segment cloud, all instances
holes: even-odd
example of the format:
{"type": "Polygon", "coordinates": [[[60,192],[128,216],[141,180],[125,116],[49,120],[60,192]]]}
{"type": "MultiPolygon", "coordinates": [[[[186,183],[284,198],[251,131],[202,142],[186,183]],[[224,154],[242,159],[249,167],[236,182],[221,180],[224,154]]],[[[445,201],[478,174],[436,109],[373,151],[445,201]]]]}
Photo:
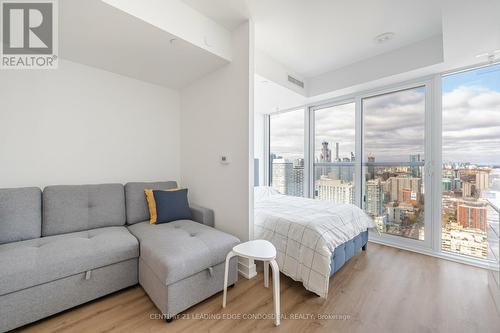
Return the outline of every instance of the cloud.
{"type": "Polygon", "coordinates": [[[485,164],[496,164],[500,165],[500,92],[491,90],[484,87],[470,86],[463,85],[443,95],[443,161],[458,161],[485,164]]]}
{"type": "Polygon", "coordinates": [[[425,131],[425,88],[414,88],[412,89],[404,90],[369,98],[363,101],[364,147],[365,154],[374,155],[377,162],[409,162],[409,155],[419,154],[423,157],[425,142],[424,135],[425,131]]]}
{"type": "Polygon", "coordinates": [[[277,114],[271,116],[270,125],[270,152],[291,160],[298,158],[304,158],[304,138],[305,114],[303,109],[277,114]]]}
{"type": "MultiPolygon", "coordinates": [[[[443,95],[443,161],[457,161],[484,164],[500,164],[500,92],[484,87],[461,85],[443,95]]],[[[425,138],[425,88],[416,88],[368,98],[363,100],[364,152],[375,156],[377,162],[409,161],[409,154],[424,154],[425,138]]],[[[318,156],[321,142],[326,141],[330,143],[330,149],[335,150],[335,141],[340,143],[341,157],[348,157],[351,151],[355,151],[355,112],[354,103],[314,111],[315,131],[315,155],[318,156]]],[[[304,111],[300,110],[271,117],[271,150],[289,159],[304,157],[304,111]]]]}
{"type": "Polygon", "coordinates": [[[339,142],[339,155],[341,158],[350,157],[350,153],[355,151],[355,107],[354,103],[341,105],[317,110],[314,113],[315,135],[315,158],[319,159],[322,146],[321,144],[325,141],[329,143],[329,147],[332,151],[332,157],[335,157],[335,143],[339,142]]]}

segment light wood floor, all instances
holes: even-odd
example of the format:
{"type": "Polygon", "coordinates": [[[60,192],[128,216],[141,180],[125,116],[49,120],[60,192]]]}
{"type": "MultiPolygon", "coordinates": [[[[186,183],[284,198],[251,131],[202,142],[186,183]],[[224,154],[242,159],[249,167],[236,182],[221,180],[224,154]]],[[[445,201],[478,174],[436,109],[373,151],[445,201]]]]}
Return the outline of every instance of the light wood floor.
{"type": "MultiPolygon", "coordinates": [[[[281,327],[274,327],[271,319],[264,320],[234,319],[219,320],[213,319],[178,319],[168,324],[158,319],[153,319],[159,312],[138,285],[25,327],[18,331],[27,332],[180,332],[248,332],[253,331],[276,332],[368,332],[372,333],[387,332],[500,332],[500,319],[488,290],[486,270],[476,268],[431,257],[370,243],[367,252],[360,253],[347,263],[330,281],[330,291],[327,301],[306,291],[301,285],[282,275],[281,280],[281,295],[282,313],[288,316],[314,316],[314,319],[282,319],[281,327]],[[331,315],[331,319],[318,318],[318,315],[331,315]]],[[[263,288],[263,277],[261,273],[250,281],[241,277],[234,288],[229,290],[227,309],[221,308],[222,294],[217,294],[185,312],[184,316],[264,315],[273,313],[272,290],[263,288]]]]}

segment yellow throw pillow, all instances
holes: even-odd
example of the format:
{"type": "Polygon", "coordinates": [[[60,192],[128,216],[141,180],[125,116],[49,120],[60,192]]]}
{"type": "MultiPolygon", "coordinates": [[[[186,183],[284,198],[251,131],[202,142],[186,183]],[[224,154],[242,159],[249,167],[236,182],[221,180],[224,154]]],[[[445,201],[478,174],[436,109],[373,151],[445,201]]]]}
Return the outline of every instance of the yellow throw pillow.
{"type": "Polygon", "coordinates": [[[157,218],[156,208],[156,204],[154,199],[153,190],[151,189],[146,189],[144,190],[146,197],[147,201],[150,215],[150,224],[156,224],[157,218]]]}
{"type": "MultiPolygon", "coordinates": [[[[156,224],[157,220],[157,215],[156,204],[153,193],[153,189],[144,189],[145,194],[148,205],[150,216],[150,224],[156,224]]],[[[177,191],[181,189],[179,188],[175,188],[173,189],[161,190],[164,191],[177,191]]]]}

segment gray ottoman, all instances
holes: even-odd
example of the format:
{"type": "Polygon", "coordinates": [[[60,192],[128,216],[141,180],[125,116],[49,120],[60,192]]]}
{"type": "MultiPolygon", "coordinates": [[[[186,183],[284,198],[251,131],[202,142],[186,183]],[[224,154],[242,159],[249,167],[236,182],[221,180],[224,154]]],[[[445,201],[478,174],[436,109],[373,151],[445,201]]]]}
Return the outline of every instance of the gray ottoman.
{"type": "MultiPolygon", "coordinates": [[[[240,242],[238,238],[199,223],[187,220],[182,220],[164,224],[152,225],[147,221],[129,226],[129,231],[139,239],[140,247],[139,270],[139,282],[152,300],[165,316],[169,318],[223,290],[225,256],[240,242]]],[[[237,256],[230,261],[228,284],[234,284],[237,280],[237,256]]]]}
{"type": "MultiPolygon", "coordinates": [[[[181,220],[163,224],[153,225],[149,224],[149,213],[143,189],[165,189],[178,187],[175,181],[148,183],[129,183],[125,185],[127,221],[129,231],[138,238],[140,245],[139,272],[139,282],[152,300],[165,316],[169,318],[223,290],[225,257],[240,240],[236,237],[213,228],[214,224],[214,215],[212,210],[194,205],[190,205],[194,221],[188,220],[181,220]]],[[[237,257],[230,261],[228,285],[234,284],[237,279],[237,257]]]]}

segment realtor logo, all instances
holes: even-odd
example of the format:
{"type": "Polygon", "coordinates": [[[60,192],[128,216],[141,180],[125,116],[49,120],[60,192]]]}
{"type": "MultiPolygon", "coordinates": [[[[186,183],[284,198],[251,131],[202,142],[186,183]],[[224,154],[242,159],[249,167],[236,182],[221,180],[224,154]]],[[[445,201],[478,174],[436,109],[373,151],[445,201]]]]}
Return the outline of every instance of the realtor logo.
{"type": "Polygon", "coordinates": [[[17,0],[1,0],[1,16],[2,20],[1,69],[44,69],[57,68],[57,5],[56,0],[33,0],[27,1],[17,0]]]}

